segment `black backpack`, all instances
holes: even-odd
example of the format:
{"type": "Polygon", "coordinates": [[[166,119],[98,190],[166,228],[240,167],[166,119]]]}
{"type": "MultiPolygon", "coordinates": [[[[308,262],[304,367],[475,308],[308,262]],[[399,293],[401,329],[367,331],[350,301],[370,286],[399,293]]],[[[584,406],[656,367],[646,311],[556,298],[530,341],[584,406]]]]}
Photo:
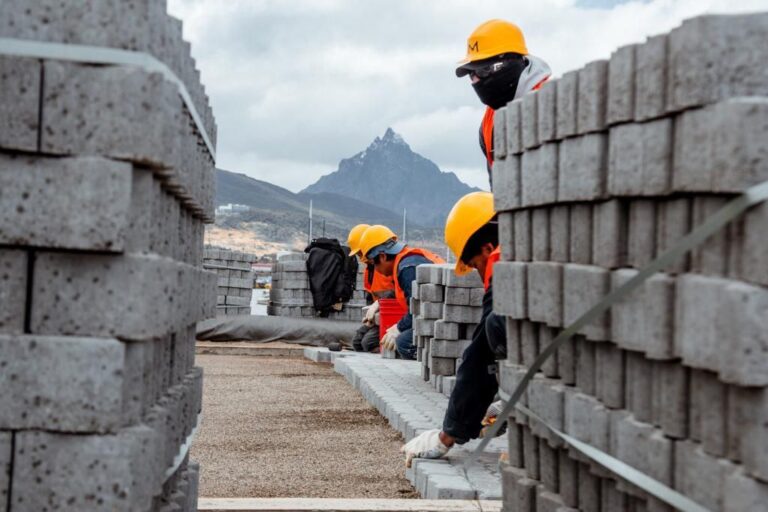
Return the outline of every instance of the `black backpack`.
{"type": "Polygon", "coordinates": [[[348,256],[349,248],[341,245],[337,239],[319,238],[314,240],[304,251],[309,254],[306,264],[314,306],[321,316],[327,316],[332,309],[333,305],[340,302],[344,303],[350,300],[355,290],[358,262],[356,256],[348,256]]]}

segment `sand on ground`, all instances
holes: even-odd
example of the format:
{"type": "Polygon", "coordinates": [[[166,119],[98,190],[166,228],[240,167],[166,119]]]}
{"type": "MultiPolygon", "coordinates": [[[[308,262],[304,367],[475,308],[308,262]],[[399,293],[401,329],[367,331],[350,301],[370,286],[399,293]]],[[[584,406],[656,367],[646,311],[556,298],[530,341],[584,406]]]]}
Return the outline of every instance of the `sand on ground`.
{"type": "Polygon", "coordinates": [[[399,450],[403,442],[402,436],[339,375],[329,365],[301,359],[216,355],[197,355],[196,364],[204,368],[203,422],[191,450],[191,458],[201,464],[199,497],[312,497],[335,498],[418,498],[414,489],[404,477],[404,464],[399,450]]]}

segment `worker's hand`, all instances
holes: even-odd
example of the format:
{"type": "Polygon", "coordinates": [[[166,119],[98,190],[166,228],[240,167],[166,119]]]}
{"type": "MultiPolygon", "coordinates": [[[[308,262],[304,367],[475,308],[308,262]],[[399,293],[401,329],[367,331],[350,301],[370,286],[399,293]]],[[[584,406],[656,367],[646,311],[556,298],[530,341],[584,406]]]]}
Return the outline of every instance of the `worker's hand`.
{"type": "MultiPolygon", "coordinates": [[[[502,411],[504,406],[504,402],[500,400],[490,404],[487,410],[485,416],[481,422],[483,426],[479,437],[484,437],[488,429],[499,419],[498,416],[502,411]]],[[[497,437],[506,432],[506,420],[504,424],[497,433],[497,437]]]]}
{"type": "Polygon", "coordinates": [[[378,300],[369,306],[367,306],[362,308],[364,314],[362,322],[365,324],[370,326],[375,325],[376,314],[379,310],[380,306],[378,300]]]}
{"type": "Polygon", "coordinates": [[[440,438],[441,431],[437,429],[426,431],[414,438],[403,446],[401,450],[405,455],[406,467],[410,468],[412,463],[412,458],[419,458],[436,459],[445,455],[451,448],[445,445],[440,438]]]}
{"type": "Polygon", "coordinates": [[[383,349],[388,350],[396,350],[396,340],[400,333],[397,327],[396,323],[386,330],[384,337],[381,340],[381,344],[383,349]]]}

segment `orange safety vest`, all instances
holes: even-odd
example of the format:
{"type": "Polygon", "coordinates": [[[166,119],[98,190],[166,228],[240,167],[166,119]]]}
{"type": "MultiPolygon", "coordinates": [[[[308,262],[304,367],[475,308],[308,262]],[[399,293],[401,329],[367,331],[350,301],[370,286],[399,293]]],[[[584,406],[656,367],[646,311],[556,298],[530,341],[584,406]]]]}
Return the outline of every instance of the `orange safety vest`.
{"type": "MultiPolygon", "coordinates": [[[[487,107],[481,124],[481,135],[483,140],[488,167],[490,169],[493,164],[493,137],[494,117],[495,111],[491,107],[487,107]]],[[[535,91],[539,89],[547,81],[549,77],[545,77],[530,90],[535,91]]]]}
{"type": "Polygon", "coordinates": [[[394,266],[393,277],[396,299],[401,306],[407,310],[409,310],[409,305],[406,299],[405,293],[398,281],[397,277],[399,265],[403,258],[414,255],[420,255],[431,261],[433,263],[444,263],[444,260],[439,256],[425,249],[415,248],[409,248],[407,247],[399,253],[395,259],[394,266]]]}
{"type": "Polygon", "coordinates": [[[487,292],[491,284],[491,280],[493,275],[493,268],[496,262],[500,261],[501,254],[501,250],[500,245],[491,253],[487,262],[486,267],[484,279],[484,287],[487,292]]]}
{"type": "Polygon", "coordinates": [[[364,290],[373,296],[375,300],[378,298],[378,294],[380,293],[394,290],[394,282],[392,276],[388,277],[374,270],[372,279],[371,280],[368,267],[366,264],[364,271],[364,290]]]}

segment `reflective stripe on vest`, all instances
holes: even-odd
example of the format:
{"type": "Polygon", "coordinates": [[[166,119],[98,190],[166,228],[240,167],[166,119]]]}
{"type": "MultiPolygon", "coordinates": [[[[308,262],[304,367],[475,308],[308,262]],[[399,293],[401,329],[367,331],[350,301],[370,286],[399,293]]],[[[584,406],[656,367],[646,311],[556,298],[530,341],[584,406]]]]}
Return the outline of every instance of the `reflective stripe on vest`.
{"type": "Polygon", "coordinates": [[[481,125],[481,131],[485,147],[485,152],[488,165],[490,169],[493,164],[493,137],[494,117],[495,111],[489,107],[487,107],[481,125]]]}
{"type": "Polygon", "coordinates": [[[444,263],[444,260],[439,256],[425,249],[415,248],[410,248],[406,247],[396,256],[394,263],[393,279],[396,298],[399,304],[408,311],[410,311],[406,298],[405,293],[399,283],[397,275],[399,270],[399,265],[403,258],[414,255],[420,255],[431,261],[433,263],[444,263]]]}
{"type": "Polygon", "coordinates": [[[500,260],[501,252],[500,245],[491,253],[487,262],[486,267],[484,279],[484,285],[486,292],[489,289],[493,273],[494,264],[500,260]]]}

